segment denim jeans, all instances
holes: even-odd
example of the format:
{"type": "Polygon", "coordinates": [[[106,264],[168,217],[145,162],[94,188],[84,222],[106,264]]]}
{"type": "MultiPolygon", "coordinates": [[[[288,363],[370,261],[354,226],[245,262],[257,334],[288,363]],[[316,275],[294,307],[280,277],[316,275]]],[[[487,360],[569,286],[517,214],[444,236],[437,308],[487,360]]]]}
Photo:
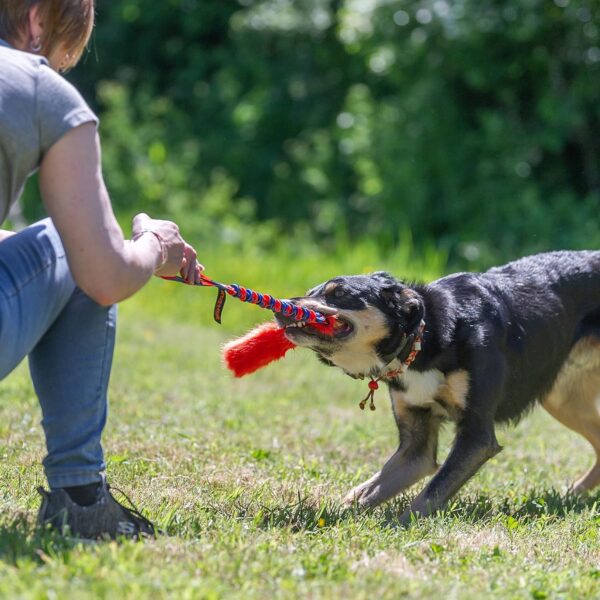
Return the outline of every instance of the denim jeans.
{"type": "Polygon", "coordinates": [[[28,355],[31,378],[42,409],[42,424],[46,438],[47,454],[43,462],[50,488],[77,486],[99,481],[105,467],[101,438],[107,415],[107,391],[114,347],[116,322],[116,307],[102,307],[77,288],[70,273],[60,238],[50,219],[44,219],[0,243],[0,380],[4,378],[28,355]]]}

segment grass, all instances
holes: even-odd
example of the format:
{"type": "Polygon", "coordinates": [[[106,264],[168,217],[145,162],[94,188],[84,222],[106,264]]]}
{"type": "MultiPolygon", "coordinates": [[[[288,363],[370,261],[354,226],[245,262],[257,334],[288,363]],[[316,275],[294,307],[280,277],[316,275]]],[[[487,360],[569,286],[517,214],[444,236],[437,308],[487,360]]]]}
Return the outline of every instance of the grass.
{"type": "MultiPolygon", "coordinates": [[[[499,442],[505,447],[461,492],[445,512],[405,529],[395,527],[394,518],[410,498],[405,496],[367,513],[341,509],[340,496],[378,469],[397,441],[384,390],[376,396],[378,410],[361,412],[356,405],[365,393],[364,384],[320,365],[308,351],[297,350],[280,362],[242,380],[233,380],[220,365],[219,345],[266,315],[230,299],[221,329],[210,322],[213,293],[157,281],[122,306],[118,346],[111,388],[111,415],[105,437],[109,479],[125,491],[168,533],[155,542],[77,546],[33,529],[39,499],[35,487],[45,484],[39,464],[44,451],[38,406],[23,364],[0,388],[0,597],[15,598],[401,598],[591,598],[598,598],[600,587],[600,493],[579,500],[563,493],[566,485],[592,463],[592,453],[584,441],[538,410],[516,428],[499,430],[499,442]]],[[[211,256],[209,274],[224,281],[236,280],[251,287],[284,295],[298,293],[333,273],[379,269],[376,255],[358,253],[346,264],[336,266],[336,257],[308,259],[284,272],[275,257],[244,257],[240,264],[211,256]]],[[[427,269],[413,258],[408,276],[432,277],[437,266],[427,269]]],[[[408,272],[398,256],[386,265],[397,272],[408,272]]],[[[451,429],[444,433],[440,453],[447,452],[451,429]]]]}

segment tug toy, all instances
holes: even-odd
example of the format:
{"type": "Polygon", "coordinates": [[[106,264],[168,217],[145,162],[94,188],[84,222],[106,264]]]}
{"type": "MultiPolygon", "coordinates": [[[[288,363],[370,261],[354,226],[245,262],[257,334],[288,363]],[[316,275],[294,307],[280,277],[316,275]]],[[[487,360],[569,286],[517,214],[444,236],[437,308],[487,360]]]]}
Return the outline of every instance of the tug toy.
{"type": "MultiPolygon", "coordinates": [[[[224,345],[222,353],[226,366],[238,377],[250,374],[276,360],[282,359],[289,350],[297,346],[285,336],[285,329],[274,322],[268,322],[256,327],[245,335],[224,345]]],[[[221,324],[222,311],[228,294],[242,301],[254,304],[291,318],[317,330],[326,335],[333,335],[336,316],[326,316],[316,311],[297,305],[290,301],[277,299],[267,294],[262,294],[236,284],[222,284],[202,274],[199,283],[190,284],[182,278],[163,276],[163,279],[203,287],[216,287],[218,291],[214,312],[214,320],[221,324]]],[[[377,381],[393,379],[400,376],[410,367],[420,350],[425,324],[422,320],[416,332],[412,337],[412,345],[408,355],[398,369],[388,371],[377,378],[371,376],[368,383],[369,391],[366,397],[358,404],[363,411],[368,401],[371,410],[375,410],[374,395],[379,386],[377,381]]]]}
{"type": "MultiPolygon", "coordinates": [[[[228,368],[238,377],[242,377],[284,357],[288,350],[297,346],[285,336],[285,329],[274,322],[269,322],[258,326],[243,336],[227,343],[223,348],[223,358],[228,368]]],[[[291,318],[314,328],[327,335],[333,335],[334,316],[327,317],[316,311],[299,306],[289,301],[277,299],[268,294],[262,294],[236,284],[222,284],[202,274],[199,283],[189,284],[204,287],[215,287],[219,290],[214,311],[214,319],[220,324],[223,309],[227,295],[235,297],[242,301],[254,304],[291,318]]],[[[166,277],[162,279],[187,283],[182,277],[166,277]]]]}
{"type": "Polygon", "coordinates": [[[275,298],[268,294],[262,294],[236,284],[222,284],[201,273],[199,283],[190,284],[183,278],[176,276],[162,276],[163,279],[191,285],[206,287],[216,287],[219,291],[214,312],[214,318],[216,322],[221,323],[221,317],[227,294],[248,303],[255,304],[263,308],[267,308],[275,312],[291,318],[311,324],[318,323],[324,325],[328,322],[328,318],[316,311],[301,307],[289,301],[275,298]]]}
{"type": "MultiPolygon", "coordinates": [[[[233,340],[223,346],[223,358],[228,368],[233,372],[237,378],[251,373],[271,363],[284,357],[287,351],[297,346],[285,336],[285,329],[272,322],[268,322],[258,326],[243,336],[233,340]]],[[[333,321],[334,317],[328,317],[328,323],[324,325],[315,322],[310,325],[329,335],[333,334],[333,326],[329,321],[333,321]]]]}

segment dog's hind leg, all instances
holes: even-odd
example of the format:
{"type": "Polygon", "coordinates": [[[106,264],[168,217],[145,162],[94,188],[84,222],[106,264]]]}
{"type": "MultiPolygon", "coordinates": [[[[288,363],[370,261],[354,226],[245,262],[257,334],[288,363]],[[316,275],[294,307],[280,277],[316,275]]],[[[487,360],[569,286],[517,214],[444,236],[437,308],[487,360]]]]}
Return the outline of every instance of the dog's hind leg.
{"type": "Polygon", "coordinates": [[[437,468],[436,457],[438,435],[441,421],[439,417],[433,416],[430,409],[412,408],[400,403],[396,400],[393,404],[396,420],[400,433],[400,444],[398,449],[386,462],[380,471],[368,480],[351,490],[344,498],[344,503],[349,506],[356,504],[362,507],[373,507],[395,496],[423,478],[435,472],[437,468]]]}
{"type": "Polygon", "coordinates": [[[574,483],[571,491],[582,494],[600,484],[600,342],[598,338],[589,337],[581,340],[575,345],[559,374],[552,389],[543,400],[543,407],[561,423],[581,435],[589,441],[596,453],[596,463],[587,473],[574,483]]]}

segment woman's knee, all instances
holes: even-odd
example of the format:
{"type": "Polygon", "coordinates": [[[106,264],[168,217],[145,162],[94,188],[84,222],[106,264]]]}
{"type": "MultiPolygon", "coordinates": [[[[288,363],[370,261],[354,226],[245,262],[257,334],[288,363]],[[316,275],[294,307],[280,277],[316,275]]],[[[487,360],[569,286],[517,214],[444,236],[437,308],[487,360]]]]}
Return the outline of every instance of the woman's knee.
{"type": "Polygon", "coordinates": [[[43,336],[72,297],[75,287],[58,233],[50,219],[45,219],[28,227],[0,243],[0,377],[6,375],[20,360],[26,356],[43,336]]]}

